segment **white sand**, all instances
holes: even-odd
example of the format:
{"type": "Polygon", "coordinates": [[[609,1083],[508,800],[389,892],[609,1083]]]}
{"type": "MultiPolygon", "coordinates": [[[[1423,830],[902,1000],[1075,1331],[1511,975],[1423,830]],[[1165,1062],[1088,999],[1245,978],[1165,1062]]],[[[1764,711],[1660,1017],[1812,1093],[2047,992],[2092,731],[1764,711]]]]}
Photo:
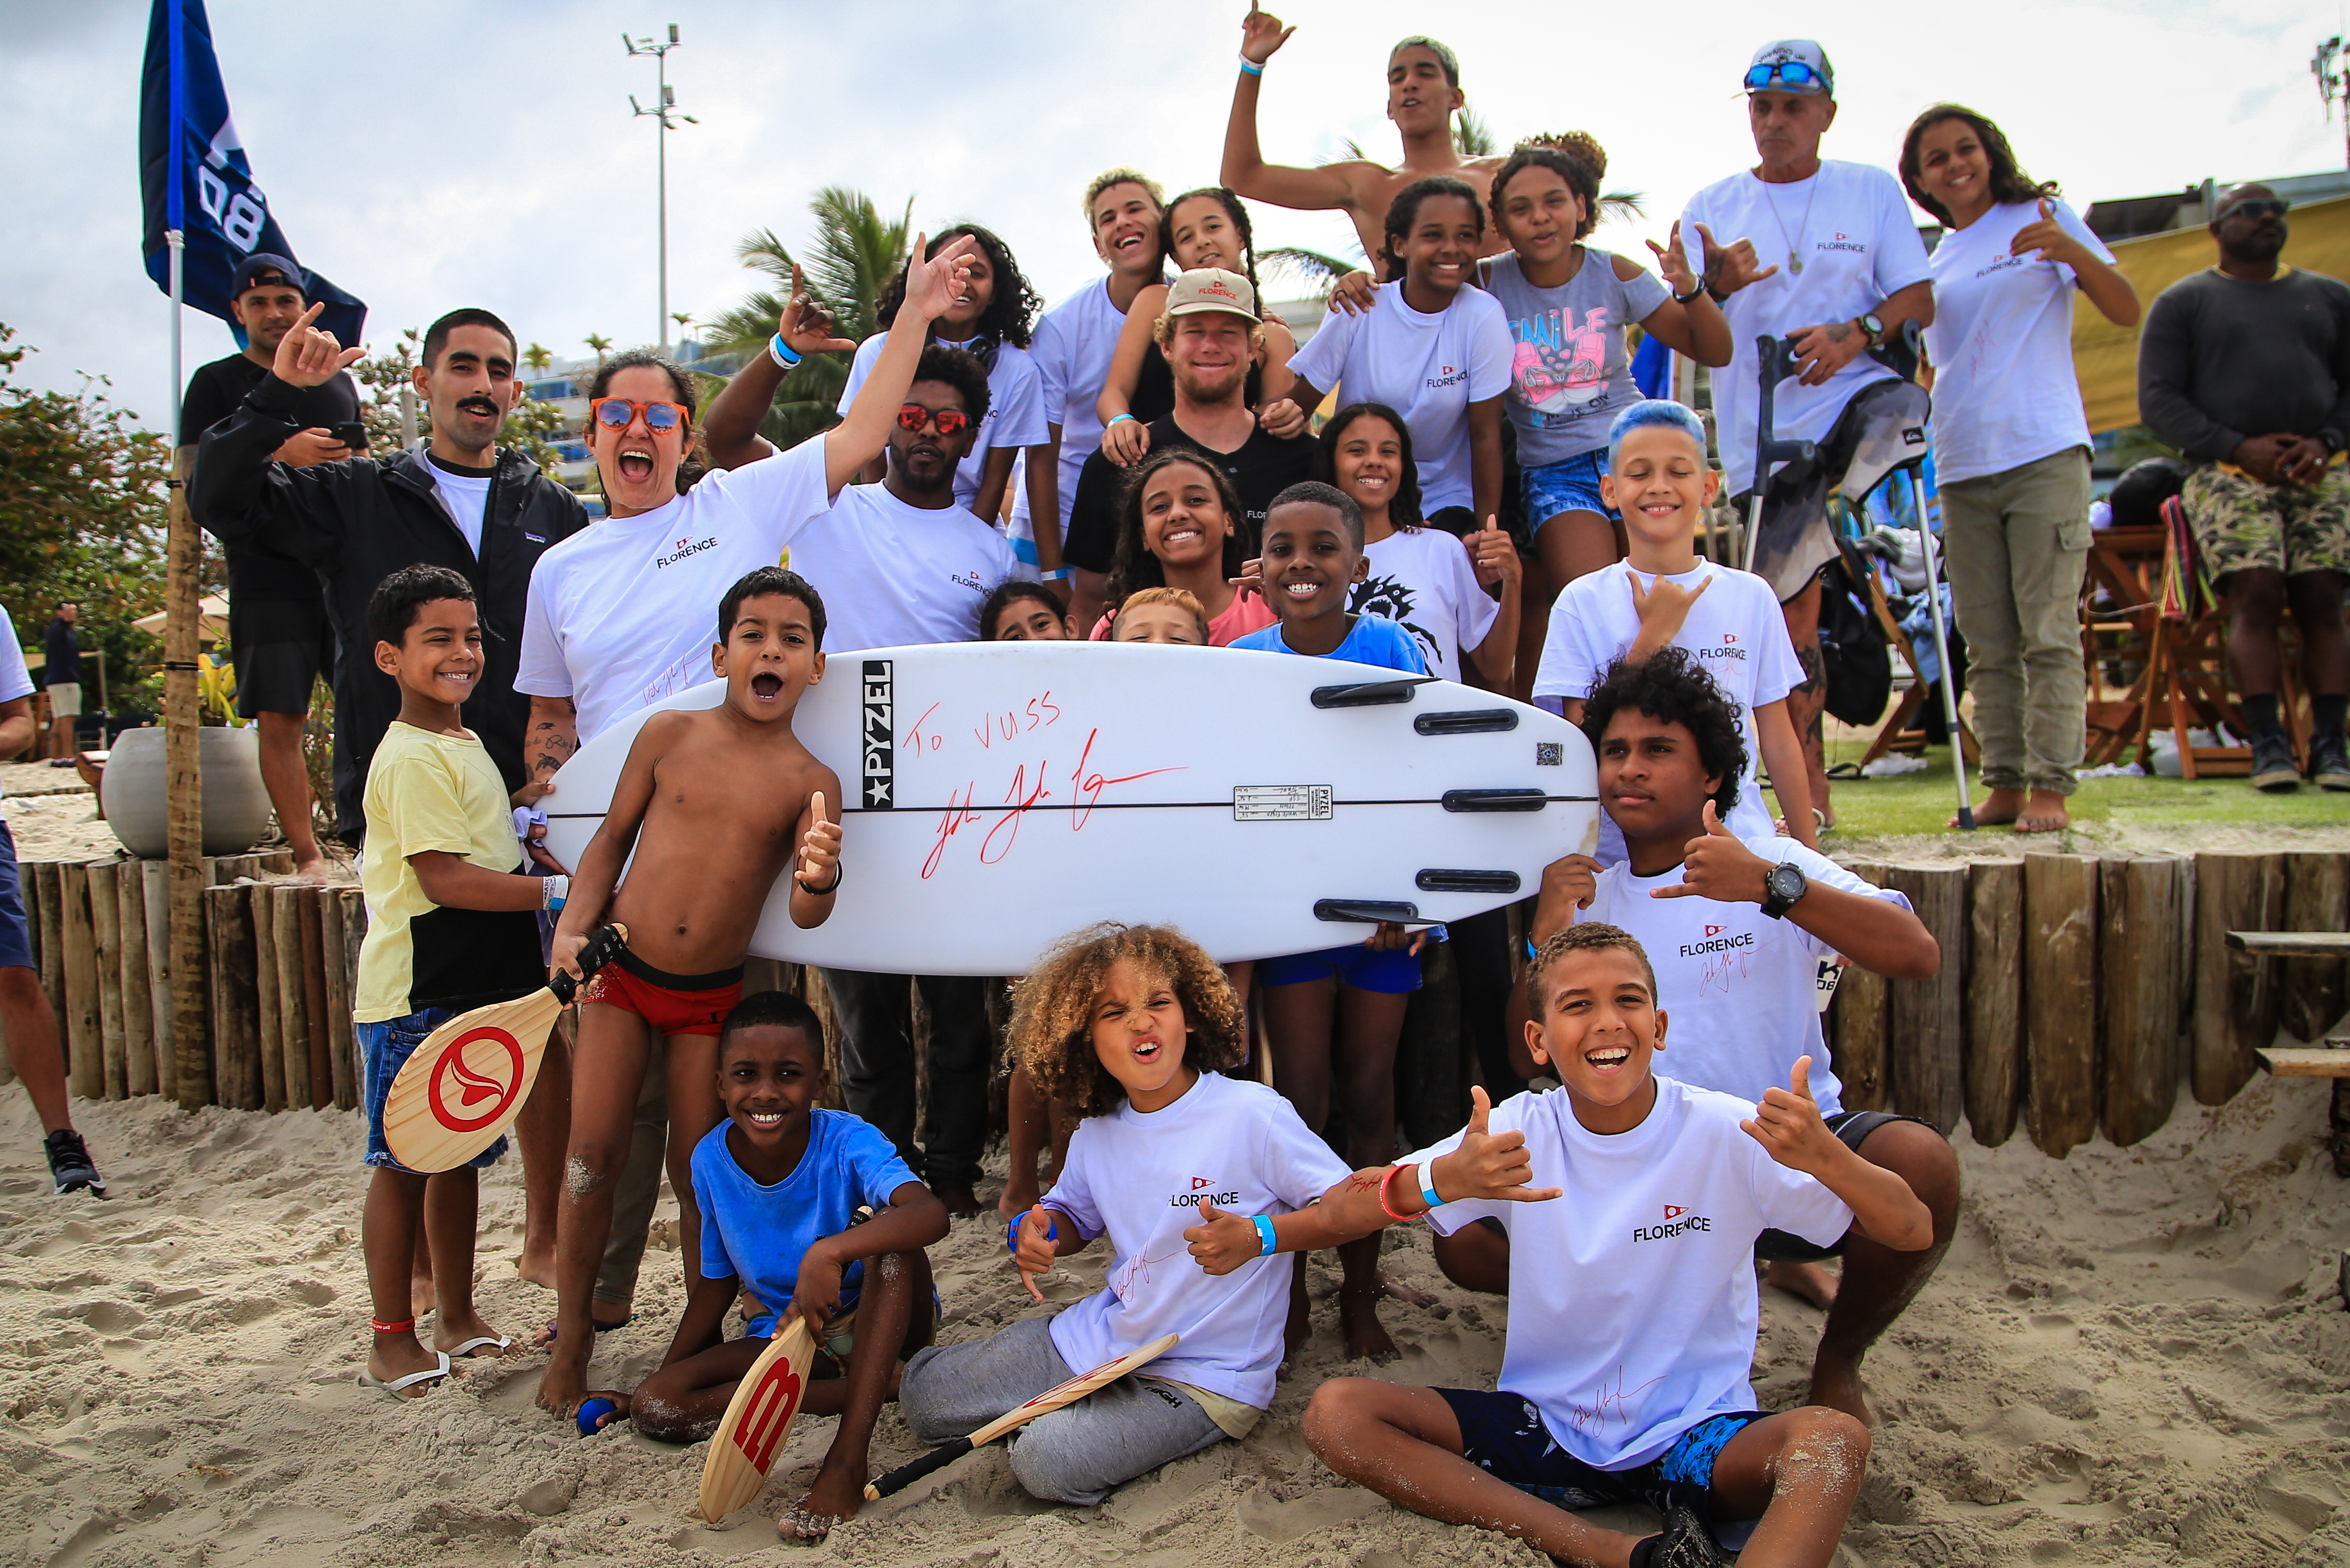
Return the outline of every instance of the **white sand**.
{"type": "MultiPolygon", "coordinates": [[[[118,1193],[106,1204],[49,1197],[26,1101],[0,1093],[0,1562],[113,1568],[151,1564],[712,1563],[778,1550],[769,1520],[811,1477],[833,1423],[801,1422],[763,1502],[713,1532],[691,1516],[702,1450],[663,1448],[619,1429],[586,1441],[532,1407],[537,1358],[474,1366],[458,1386],[404,1407],[356,1387],[368,1317],[359,1248],[361,1125],[349,1114],[182,1113],[153,1099],[77,1107],[118,1193]]],[[[1960,1139],[1970,1200],[1961,1235],[1938,1277],[1868,1364],[1881,1425],[1870,1476],[1840,1562],[1857,1564],[2335,1564],[2350,1559],[2350,1317],[2334,1288],[2335,1253],[2350,1238],[2350,1194],[2324,1157],[2324,1085],[2262,1079],[2216,1113],[2184,1103],[2168,1128],[2133,1151],[2098,1143],[2053,1163],[2020,1137],[1996,1151],[1960,1139]]],[[[1340,1371],[1330,1270],[1316,1264],[1317,1337],[1257,1434],[1145,1476],[1092,1511],[1044,1506],[1020,1494],[1000,1453],[979,1454],[847,1526],[805,1560],[861,1564],[1305,1564],[1539,1563],[1525,1548],[1406,1515],[1327,1474],[1304,1448],[1297,1417],[1316,1382],[1340,1371]]],[[[1388,1267],[1440,1298],[1432,1313],[1390,1303],[1385,1316],[1409,1352],[1388,1377],[1486,1386],[1499,1364],[1502,1304],[1445,1285],[1417,1231],[1399,1234],[1388,1267]]],[[[934,1251],[952,1340],[982,1334],[1026,1310],[993,1222],[970,1221],[934,1251]]],[[[482,1299],[490,1320],[517,1335],[551,1314],[551,1296],[512,1277],[520,1214],[519,1169],[510,1161],[485,1179],[482,1299]]],[[[636,1324],[601,1341],[597,1377],[627,1385],[657,1364],[681,1298],[673,1251],[652,1252],[636,1324]]],[[[1798,1400],[1820,1314],[1767,1293],[1757,1384],[1769,1406],[1798,1400]]],[[[910,1459],[915,1449],[893,1411],[878,1429],[877,1466],[910,1459]]],[[[1098,1281],[1097,1263],[1059,1276],[1059,1301],[1098,1281]]]]}

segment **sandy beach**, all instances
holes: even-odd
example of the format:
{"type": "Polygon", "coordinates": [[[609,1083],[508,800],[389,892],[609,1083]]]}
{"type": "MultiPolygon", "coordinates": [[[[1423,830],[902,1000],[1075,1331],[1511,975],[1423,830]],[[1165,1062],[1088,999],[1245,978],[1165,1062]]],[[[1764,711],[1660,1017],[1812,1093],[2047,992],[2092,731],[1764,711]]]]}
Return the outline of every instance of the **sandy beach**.
{"type": "MultiPolygon", "coordinates": [[[[1019,1492],[1000,1453],[982,1452],[864,1515],[816,1550],[779,1547],[770,1519],[811,1478],[832,1422],[801,1422],[762,1501],[712,1529],[691,1513],[703,1449],[660,1447],[621,1429],[585,1440],[532,1406],[539,1357],[473,1365],[456,1385],[405,1407],[354,1386],[367,1338],[359,1249],[362,1124],[348,1113],[182,1113],[154,1099],[77,1107],[116,1189],[112,1201],[56,1200],[37,1179],[37,1129],[21,1096],[0,1096],[0,1561],[57,1566],[599,1563],[664,1568],[791,1551],[840,1564],[1295,1564],[1540,1563],[1527,1548],[1406,1515],[1327,1473],[1305,1449],[1297,1420],[1315,1385],[1342,1372],[1330,1260],[1315,1261],[1316,1333],[1257,1432],[1140,1479],[1091,1511],[1041,1505],[1019,1492]]],[[[2162,1132],[2131,1150],[2097,1143],[2052,1162],[2020,1137],[1993,1151],[1960,1134],[1969,1207],[1948,1262],[1868,1363],[1879,1428],[1869,1476],[1839,1562],[1850,1564],[2340,1564],[2350,1553],[2350,1317],[2336,1289],[2336,1256],[2350,1238],[2350,1193],[2324,1158],[2324,1086],[2263,1077],[2216,1111],[2184,1103],[2162,1132]]],[[[1488,1386],[1501,1358],[1502,1304],[1443,1282],[1419,1232],[1399,1232],[1387,1266],[1439,1303],[1385,1311],[1406,1355],[1381,1376],[1488,1386]]],[[[950,1340],[980,1335],[1027,1312],[992,1220],[972,1220],[934,1251],[950,1340]]],[[[511,1159],[484,1179],[481,1298],[490,1320],[517,1337],[552,1314],[552,1295],[513,1276],[521,1213],[519,1168],[511,1159]]],[[[674,1250],[650,1252],[636,1324],[600,1341],[597,1378],[629,1385],[658,1363],[681,1300],[674,1250]]],[[[1806,1304],[1767,1292],[1755,1381],[1766,1406],[1798,1400],[1820,1315],[1806,1304]]],[[[917,1451],[893,1410],[877,1431],[877,1465],[917,1451]]],[[[1052,1281],[1056,1302],[1096,1286],[1100,1265],[1084,1258],[1052,1281]]]]}

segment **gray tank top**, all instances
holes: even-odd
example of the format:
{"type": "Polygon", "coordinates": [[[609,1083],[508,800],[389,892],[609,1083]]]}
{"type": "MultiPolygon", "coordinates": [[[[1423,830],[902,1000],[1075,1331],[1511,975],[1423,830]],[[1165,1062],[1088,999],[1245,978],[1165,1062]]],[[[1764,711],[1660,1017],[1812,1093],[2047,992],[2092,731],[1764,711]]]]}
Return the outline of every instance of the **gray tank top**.
{"type": "Polygon", "coordinates": [[[1627,283],[1616,277],[1612,253],[1587,245],[1576,275],[1562,287],[1537,288],[1525,282],[1514,254],[1501,254],[1491,262],[1489,290],[1503,306],[1515,348],[1505,406],[1518,433],[1518,460],[1524,468],[1545,467],[1605,446],[1616,415],[1642,396],[1631,379],[1625,327],[1646,317],[1669,299],[1669,291],[1646,269],[1627,283]]]}

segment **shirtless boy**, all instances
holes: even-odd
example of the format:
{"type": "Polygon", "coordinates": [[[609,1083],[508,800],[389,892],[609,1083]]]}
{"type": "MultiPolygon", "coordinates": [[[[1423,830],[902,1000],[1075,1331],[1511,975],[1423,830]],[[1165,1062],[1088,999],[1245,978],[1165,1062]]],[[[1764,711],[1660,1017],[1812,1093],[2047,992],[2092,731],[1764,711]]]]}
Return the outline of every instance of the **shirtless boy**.
{"type": "MultiPolygon", "coordinates": [[[[1451,49],[1430,38],[1415,36],[1397,44],[1388,59],[1387,117],[1395,123],[1403,145],[1403,160],[1394,170],[1366,160],[1347,160],[1311,169],[1267,164],[1259,143],[1256,117],[1263,69],[1295,30],[1253,5],[1243,22],[1240,71],[1226,133],[1221,182],[1243,197],[1296,210],[1340,210],[1354,223],[1365,255],[1381,254],[1385,218],[1397,194],[1418,179],[1453,175],[1482,192],[1504,160],[1500,157],[1462,158],[1452,137],[1452,116],[1466,104],[1459,85],[1459,63],[1451,49]]],[[[1499,254],[1511,247],[1496,227],[1484,235],[1480,255],[1499,254]]]]}
{"type": "Polygon", "coordinates": [[[652,714],[635,739],[604,823],[581,857],[552,944],[555,967],[577,976],[577,953],[608,919],[629,928],[629,946],[582,992],[569,1146],[557,1235],[557,1330],[537,1403],[567,1415],[581,1402],[592,1342],[589,1297],[610,1222],[614,1182],[625,1163],[652,1032],[664,1035],[671,1181],[680,1202],[680,1237],[687,1280],[700,1278],[701,1220],[691,1172],[691,1152],[721,1117],[715,1052],[722,1023],[741,999],[743,957],[775,877],[797,851],[790,912],[795,925],[811,929],[827,919],[838,884],[840,830],[825,804],[841,799],[838,779],[797,740],[791,722],[798,700],[824,674],[824,607],[815,589],[795,573],[765,566],[736,581],[722,600],[711,665],[728,688],[718,708],[652,714]]]}

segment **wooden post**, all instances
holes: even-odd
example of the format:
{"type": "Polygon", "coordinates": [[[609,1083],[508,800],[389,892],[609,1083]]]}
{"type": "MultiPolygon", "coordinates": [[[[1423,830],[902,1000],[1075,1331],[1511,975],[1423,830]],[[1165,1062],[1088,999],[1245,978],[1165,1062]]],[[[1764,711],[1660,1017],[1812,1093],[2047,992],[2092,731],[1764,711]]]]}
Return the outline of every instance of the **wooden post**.
{"type": "MultiPolygon", "coordinates": [[[[1850,963],[1845,967],[1831,1005],[1831,1061],[1842,1086],[1843,1106],[1850,1110],[1885,1110],[1892,1107],[1888,1050],[1889,981],[1850,963]]],[[[1887,868],[1876,864],[1853,863],[1846,868],[1865,881],[1882,886],[1887,868]]]]}
{"type": "Polygon", "coordinates": [[[250,888],[249,906],[254,940],[260,1076],[263,1107],[272,1113],[283,1111],[286,1106],[286,1058],[281,986],[278,980],[274,903],[269,887],[256,883],[250,888]]]}
{"type": "Polygon", "coordinates": [[[343,905],[339,889],[330,887],[320,888],[318,901],[323,1009],[328,1049],[328,1079],[332,1087],[332,1101],[338,1108],[348,1110],[356,1105],[357,1085],[352,1070],[351,1037],[353,1031],[348,972],[346,966],[343,929],[343,905]]]}
{"type": "Polygon", "coordinates": [[[135,866],[143,906],[149,996],[158,1092],[168,1097],[177,1096],[178,1065],[173,1033],[174,1018],[171,972],[169,867],[163,862],[149,860],[125,864],[135,866]]]}
{"type": "Polygon", "coordinates": [[[264,957],[265,979],[268,964],[274,960],[278,990],[286,1109],[308,1108],[313,1105],[311,1019],[303,961],[304,922],[301,909],[301,887],[278,883],[268,889],[273,913],[274,952],[264,957]]]}
{"type": "Polygon", "coordinates": [[[172,988],[172,1023],[171,1036],[177,1059],[178,1098],[188,1110],[213,1100],[212,1064],[205,1026],[207,940],[202,849],[203,793],[197,664],[199,625],[198,583],[202,558],[202,542],[186,504],[184,481],[175,458],[168,510],[164,701],[169,893],[169,968],[178,982],[172,988]]]}
{"type": "Polygon", "coordinates": [[[256,875],[290,876],[296,867],[291,849],[286,848],[260,851],[254,857],[258,867],[256,875]]]}
{"type": "Polygon", "coordinates": [[[68,1047],[70,1082],[73,1094],[93,1100],[104,1097],[106,1086],[101,1023],[99,1008],[96,940],[83,866],[70,862],[58,864],[62,915],[66,1000],[61,1033],[68,1047]]]}
{"type": "Polygon", "coordinates": [[[2191,1085],[2195,1098],[2205,1106],[2226,1103],[2257,1071],[2252,1051],[2272,1042],[2280,1010],[2275,961],[2228,948],[2226,931],[2280,929],[2285,905],[2285,857],[2282,854],[2228,854],[2207,852],[2196,856],[2197,921],[2191,1085]]]}
{"type": "Polygon", "coordinates": [[[120,911],[113,860],[89,861],[81,867],[93,929],[92,944],[106,1098],[128,1098],[127,1031],[122,1015],[121,947],[120,911]]]}
{"type": "MultiPolygon", "coordinates": [[[[215,1015],[213,1035],[218,1046],[218,1104],[235,1109],[259,1109],[265,1103],[259,1038],[259,993],[250,888],[232,885],[204,890],[213,981],[210,992],[215,1015]]],[[[181,1050],[181,1104],[188,1104],[190,1053],[181,1050]]],[[[175,1015],[187,993],[200,989],[174,979],[175,1015]]],[[[207,1087],[213,1082],[210,1063],[197,1068],[207,1087]]]]}
{"type": "Polygon", "coordinates": [[[67,1007],[64,977],[63,899],[61,866],[56,862],[36,862],[27,867],[40,889],[39,913],[41,921],[40,968],[41,981],[57,1026],[61,1047],[70,1055],[70,1044],[66,1032],[67,1007]]]}
{"type": "MultiPolygon", "coordinates": [[[[337,890],[341,908],[343,967],[347,990],[355,1005],[357,994],[359,958],[369,920],[362,890],[348,888],[337,890]]],[[[343,1016],[344,1037],[354,1085],[353,1107],[357,1107],[364,1083],[364,1064],[360,1058],[349,1006],[346,1007],[343,1016]]]]}
{"type": "Polygon", "coordinates": [[[2094,1135],[2096,1126],[2097,968],[2097,861],[2083,857],[2030,853],[2024,859],[2027,1125],[2035,1146],[2058,1159],[2094,1135]]]}
{"type": "Polygon", "coordinates": [[[120,939],[120,973],[128,1092],[134,1096],[155,1094],[158,1089],[153,1015],[151,1011],[142,861],[128,858],[112,867],[120,939]]]}
{"type": "MultiPolygon", "coordinates": [[[[2350,928],[2350,857],[2335,851],[2295,851],[2287,856],[2285,929],[2296,931],[2340,931],[2350,928]]],[[[2316,1042],[2342,1015],[2345,1004],[2345,960],[2296,957],[2281,960],[2282,1023],[2286,1032],[2303,1042],[2316,1042]]]]}
{"type": "Polygon", "coordinates": [[[300,961],[305,1012],[308,1021],[310,1104],[313,1109],[325,1109],[335,1100],[333,1033],[327,1002],[322,904],[324,889],[313,885],[296,888],[300,924],[300,961]]]}
{"type": "Polygon", "coordinates": [[[2015,1129],[2023,1083],[2023,862],[2019,858],[1974,862],[1970,867],[1969,949],[1965,986],[1966,1018],[1963,1086],[1968,1120],[1975,1141],[1989,1147],[2003,1144],[2015,1129]]]}
{"type": "Polygon", "coordinates": [[[2140,1141],[2165,1124],[2176,1102],[2179,1075],[2179,991],[2181,969],[2178,908],[2183,861],[2169,857],[2137,857],[2101,861],[2102,931],[2100,936],[2103,1019],[2103,1128],[2108,1139],[2123,1147],[2140,1141]]]}
{"type": "Polygon", "coordinates": [[[1962,1110],[1961,1069],[1968,875],[1965,865],[1888,867],[1883,885],[1902,892],[1940,948],[1940,964],[1930,979],[1893,981],[1889,983],[1891,1074],[1896,1110],[1929,1122],[1947,1136],[1955,1129],[1962,1110]]]}

